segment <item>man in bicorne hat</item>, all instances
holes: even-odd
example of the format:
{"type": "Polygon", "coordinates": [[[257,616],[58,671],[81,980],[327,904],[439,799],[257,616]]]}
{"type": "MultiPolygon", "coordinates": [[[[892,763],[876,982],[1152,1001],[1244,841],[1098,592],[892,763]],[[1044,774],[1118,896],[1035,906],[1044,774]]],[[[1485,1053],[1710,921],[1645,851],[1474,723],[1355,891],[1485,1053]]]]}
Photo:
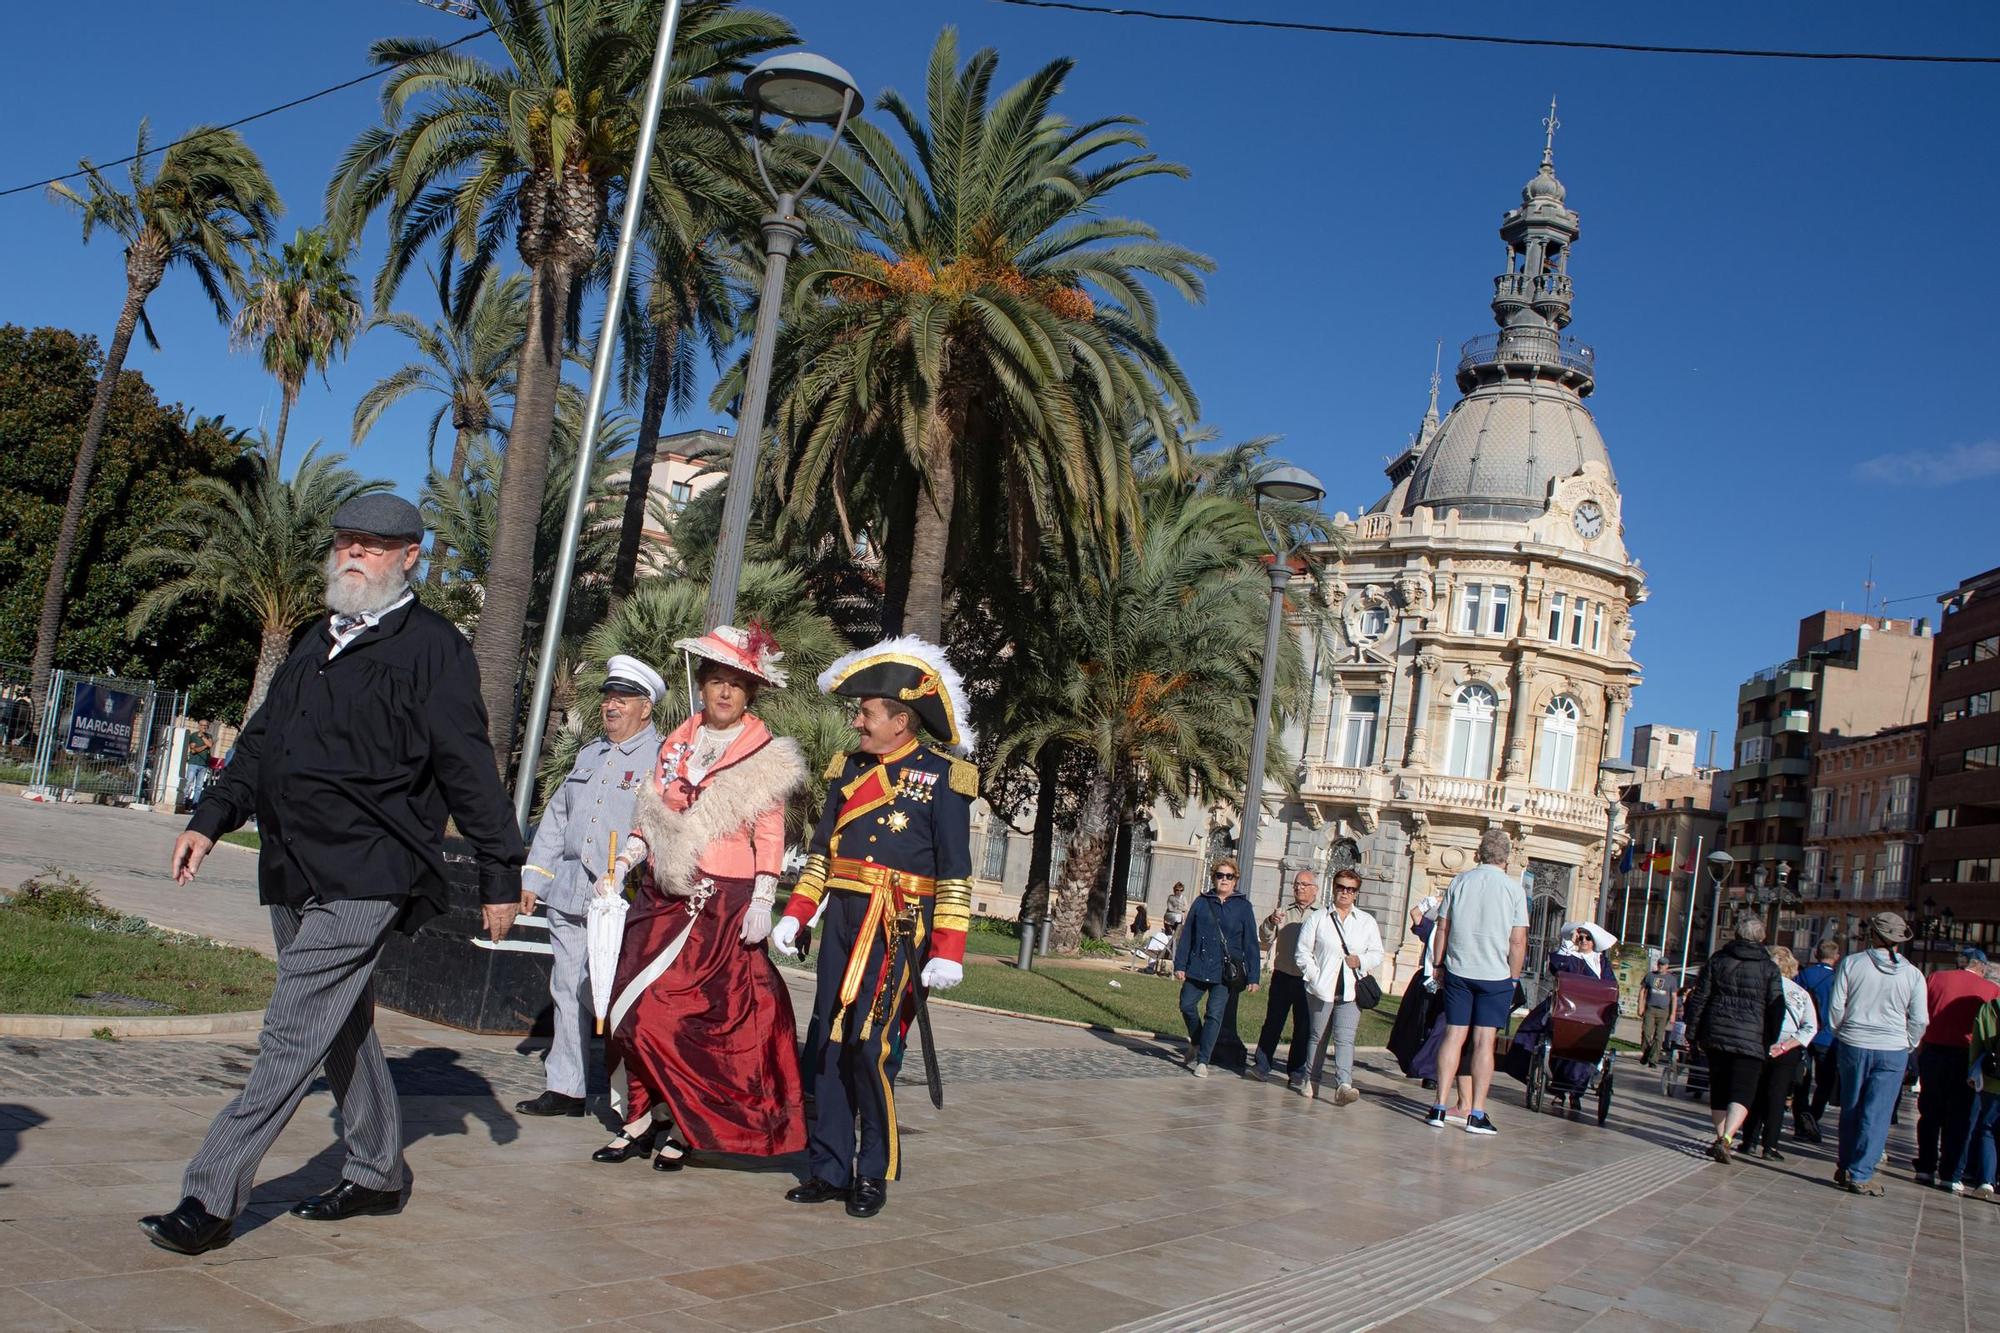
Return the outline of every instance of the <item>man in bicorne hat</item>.
{"type": "Polygon", "coordinates": [[[804,1204],[844,1198],[849,1216],[873,1217],[886,1202],[886,1181],[900,1174],[894,1091],[903,1002],[913,982],[939,991],[959,983],[970,913],[970,810],[978,790],[978,770],[963,757],[973,746],[962,685],[939,647],[905,636],[841,657],[818,678],[821,691],[859,700],[853,723],[861,744],[828,768],[829,789],[804,871],[771,938],[774,947],[795,957],[797,936],[823,902],[814,1022],[824,1038],[806,1075],[815,1091],[815,1117],[808,1141],[810,1176],[785,1197],[804,1204]],[[924,743],[926,734],[947,749],[924,743]]]}
{"type": "Polygon", "coordinates": [[[585,1054],[591,1021],[586,924],[589,901],[598,879],[608,871],[612,854],[611,835],[631,827],[634,799],[641,784],[650,780],[662,741],[652,722],[653,710],[664,693],[664,680],[655,669],[631,655],[610,656],[601,701],[602,736],[584,744],[570,773],[545,806],[521,879],[521,911],[527,914],[545,905],[552,954],[551,993],[554,1004],[553,1036],[546,1062],[546,1090],[536,1098],[515,1104],[517,1112],[533,1116],[582,1116],[585,1112],[585,1054]]]}

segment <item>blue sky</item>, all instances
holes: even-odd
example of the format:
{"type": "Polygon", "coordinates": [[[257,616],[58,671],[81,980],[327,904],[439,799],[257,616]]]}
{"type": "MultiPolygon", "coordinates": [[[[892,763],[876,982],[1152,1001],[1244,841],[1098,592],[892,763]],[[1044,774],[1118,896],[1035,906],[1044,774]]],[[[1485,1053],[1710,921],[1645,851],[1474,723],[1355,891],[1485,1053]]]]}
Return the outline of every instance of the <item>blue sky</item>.
{"type": "MultiPolygon", "coordinates": [[[[2000,485],[2000,436],[1989,387],[1995,358],[1992,220],[2000,210],[1991,139],[2000,68],[1813,64],[1517,49],[1206,28],[1015,9],[980,0],[779,0],[812,47],[848,66],[865,88],[917,91],[938,26],[956,23],[965,46],[996,45],[1006,78],[1065,54],[1079,62],[1065,103],[1076,117],[1129,112],[1193,178],[1132,188],[1124,208],[1219,263],[1205,307],[1168,306],[1164,327],[1224,439],[1281,433],[1284,453],[1327,481],[1330,509],[1359,509],[1383,490],[1380,468],[1418,424],[1436,340],[1448,349],[1492,327],[1485,303],[1502,257],[1495,226],[1537,164],[1548,97],[1561,97],[1557,166],[1584,228],[1573,258],[1575,334],[1599,350],[1596,413],[1624,488],[1627,541],[1650,574],[1635,650],[1646,673],[1631,719],[1729,731],[1737,682],[1792,651],[1797,618],[1823,606],[1859,607],[1870,560],[1892,614],[1937,614],[1929,595],[1997,563],[1990,517],[2000,485]]],[[[374,35],[466,32],[465,22],[402,0],[292,6],[236,0],[116,1],[93,6],[18,6],[1,62],[11,112],[0,124],[0,188],[128,152],[142,114],[163,139],[199,121],[229,119],[361,72],[374,35]]],[[[1268,0],[1184,0],[1181,8],[1359,24],[1643,42],[1974,53],[2000,53],[2000,8],[1842,3],[1636,7],[1552,3],[1504,12],[1483,4],[1313,4],[1268,0]]],[[[123,291],[119,252],[104,241],[81,247],[74,218],[36,192],[0,199],[0,320],[108,333],[123,291]]],[[[247,424],[276,409],[275,389],[175,274],[148,306],[164,350],[131,356],[164,397],[247,424]]],[[[284,230],[314,223],[335,156],[378,111],[366,85],[247,127],[290,206],[284,230]]],[[[297,404],[288,455],[315,438],[345,449],[353,401],[404,355],[400,341],[377,334],[297,404]]],[[[353,459],[413,492],[424,466],[419,410],[391,414],[353,459]]],[[[419,282],[405,286],[404,307],[425,310],[419,282]]],[[[361,260],[372,276],[379,230],[361,260]]],[[[676,425],[717,424],[705,410],[676,425]]]]}

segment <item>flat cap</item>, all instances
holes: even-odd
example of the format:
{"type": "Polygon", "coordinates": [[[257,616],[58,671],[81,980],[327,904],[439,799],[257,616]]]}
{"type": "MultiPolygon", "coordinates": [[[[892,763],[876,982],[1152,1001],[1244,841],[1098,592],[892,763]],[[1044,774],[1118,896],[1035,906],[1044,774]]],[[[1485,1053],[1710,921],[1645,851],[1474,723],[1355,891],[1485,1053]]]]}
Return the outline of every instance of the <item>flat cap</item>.
{"type": "Polygon", "coordinates": [[[1885,911],[1874,914],[1869,920],[1869,928],[1874,935],[1889,943],[1902,943],[1912,939],[1912,933],[1904,918],[1898,913],[1885,911]]]}
{"type": "Polygon", "coordinates": [[[342,531],[421,542],[426,526],[417,508],[399,496],[384,492],[374,492],[350,498],[334,512],[330,523],[334,532],[342,531]]]}

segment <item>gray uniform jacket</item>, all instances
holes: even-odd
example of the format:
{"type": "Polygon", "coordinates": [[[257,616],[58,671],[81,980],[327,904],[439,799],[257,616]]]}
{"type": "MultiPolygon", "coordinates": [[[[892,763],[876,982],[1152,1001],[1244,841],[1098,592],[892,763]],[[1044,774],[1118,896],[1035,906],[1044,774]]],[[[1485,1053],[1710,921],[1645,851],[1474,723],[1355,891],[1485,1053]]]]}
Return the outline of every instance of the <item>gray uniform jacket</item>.
{"type": "Polygon", "coordinates": [[[556,910],[576,915],[585,912],[596,881],[610,868],[610,833],[624,836],[631,831],[634,799],[640,783],[652,780],[662,740],[660,733],[651,725],[617,746],[601,736],[583,745],[575,765],[545,807],[522,873],[522,886],[556,910]]]}

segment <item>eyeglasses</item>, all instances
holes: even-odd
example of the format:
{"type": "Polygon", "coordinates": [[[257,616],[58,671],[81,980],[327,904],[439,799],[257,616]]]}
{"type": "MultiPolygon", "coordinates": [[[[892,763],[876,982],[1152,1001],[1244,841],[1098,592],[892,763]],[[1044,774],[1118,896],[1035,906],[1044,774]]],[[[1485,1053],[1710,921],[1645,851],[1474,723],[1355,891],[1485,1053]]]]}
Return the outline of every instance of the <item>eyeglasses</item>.
{"type": "Polygon", "coordinates": [[[1345,883],[1336,883],[1334,887],[1336,893],[1358,893],[1360,886],[1357,884],[1345,883]]]}
{"type": "Polygon", "coordinates": [[[1233,872],[1225,872],[1219,871],[1214,873],[1214,879],[1221,881],[1225,880],[1234,881],[1238,879],[1238,875],[1233,872]]]}
{"type": "Polygon", "coordinates": [[[343,532],[335,534],[332,546],[337,550],[357,550],[373,555],[380,555],[412,544],[404,539],[368,534],[343,532]]]}

